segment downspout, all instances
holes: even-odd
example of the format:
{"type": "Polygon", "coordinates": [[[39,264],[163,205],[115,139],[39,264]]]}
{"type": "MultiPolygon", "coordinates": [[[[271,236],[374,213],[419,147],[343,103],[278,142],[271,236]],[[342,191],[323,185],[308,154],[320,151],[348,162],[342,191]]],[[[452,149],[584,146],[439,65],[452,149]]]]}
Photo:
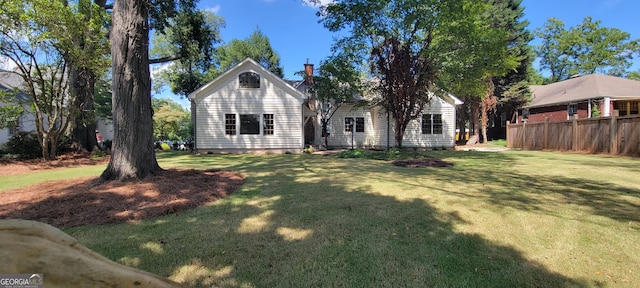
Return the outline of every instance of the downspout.
{"type": "Polygon", "coordinates": [[[387,149],[385,150],[389,151],[390,147],[390,114],[388,110],[387,111],[387,149]]]}
{"type": "Polygon", "coordinates": [[[196,115],[197,111],[194,99],[190,99],[190,101],[192,121],[194,129],[194,133],[192,141],[193,141],[193,147],[194,147],[192,152],[196,152],[198,147],[197,146],[197,140],[196,142],[197,136],[197,119],[196,115]]]}

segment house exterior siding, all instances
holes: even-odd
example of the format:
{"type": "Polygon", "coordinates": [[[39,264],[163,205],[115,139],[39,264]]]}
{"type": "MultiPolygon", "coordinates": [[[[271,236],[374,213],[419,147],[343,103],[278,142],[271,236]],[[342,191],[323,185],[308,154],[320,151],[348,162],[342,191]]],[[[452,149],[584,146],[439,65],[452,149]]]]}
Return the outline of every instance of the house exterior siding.
{"type": "Polygon", "coordinates": [[[421,117],[410,122],[405,132],[402,144],[403,147],[415,147],[438,148],[450,148],[455,146],[455,107],[452,105],[437,97],[433,97],[429,105],[425,107],[422,114],[442,114],[442,134],[422,134],[422,121],[421,117]]]}
{"type": "MultiPolygon", "coordinates": [[[[556,106],[541,107],[531,108],[529,113],[528,122],[544,122],[547,117],[551,121],[565,121],[570,119],[567,109],[567,105],[554,105],[556,106]]],[[[577,118],[581,119],[585,118],[589,118],[589,108],[587,103],[577,103],[577,118]]]]}
{"type": "MultiPolygon", "coordinates": [[[[305,142],[317,145],[324,145],[320,115],[306,107],[305,101],[310,101],[305,94],[271,73],[251,59],[247,59],[225,73],[187,96],[192,102],[192,114],[195,124],[195,147],[198,152],[252,152],[267,151],[301,153],[305,142]],[[258,134],[228,134],[226,125],[240,125],[226,123],[225,114],[233,114],[239,122],[239,116],[244,114],[273,115],[274,121],[274,135],[263,135],[263,130],[258,134]],[[260,74],[260,88],[240,88],[239,76],[248,72],[260,74]]],[[[392,121],[389,131],[391,135],[387,135],[387,116],[381,107],[362,107],[344,103],[332,116],[329,122],[327,144],[328,148],[343,148],[360,147],[381,149],[395,146],[392,121]],[[346,118],[353,118],[359,124],[351,131],[345,129],[346,118]]],[[[453,147],[455,138],[455,105],[462,103],[451,95],[448,102],[434,95],[430,104],[424,109],[424,113],[441,115],[442,123],[442,133],[432,134],[422,134],[422,118],[413,121],[406,130],[403,147],[432,148],[453,147]]],[[[261,116],[260,127],[264,120],[261,116]]]]}
{"type": "MultiPolygon", "coordinates": [[[[381,149],[395,146],[394,122],[392,118],[389,128],[387,125],[387,114],[379,107],[370,108],[362,107],[354,107],[351,105],[343,105],[336,111],[331,120],[330,136],[328,139],[328,145],[332,148],[350,148],[352,144],[352,133],[345,131],[345,117],[364,117],[365,123],[365,131],[353,133],[353,147],[377,148],[381,149]],[[387,138],[387,131],[389,131],[389,138],[387,138]]],[[[443,127],[442,134],[422,134],[422,121],[421,117],[410,122],[405,132],[403,140],[403,147],[428,148],[454,147],[455,131],[455,106],[437,97],[433,97],[431,103],[423,110],[423,114],[438,114],[442,115],[442,123],[443,127]]]]}
{"type": "Polygon", "coordinates": [[[352,105],[342,105],[334,114],[330,121],[330,125],[328,143],[328,147],[338,148],[351,147],[353,139],[353,147],[359,147],[372,146],[374,133],[372,120],[370,110],[364,107],[355,107],[352,105]],[[364,118],[364,132],[351,132],[345,131],[345,118],[350,117],[356,118],[360,117],[364,118]]]}
{"type": "Polygon", "coordinates": [[[218,152],[226,152],[269,151],[300,153],[303,147],[302,105],[303,100],[290,94],[291,87],[284,87],[285,83],[271,75],[266,70],[256,69],[255,65],[244,65],[219,79],[214,80],[216,85],[200,91],[198,97],[194,97],[195,113],[195,130],[196,137],[195,141],[196,149],[201,152],[213,151],[218,152]],[[240,134],[240,115],[251,114],[260,115],[260,134],[240,134]],[[239,88],[238,76],[245,72],[253,72],[260,75],[260,88],[239,88]],[[225,114],[234,114],[236,118],[236,135],[225,135],[225,114]],[[274,119],[273,135],[264,135],[264,114],[272,114],[274,119]]]}

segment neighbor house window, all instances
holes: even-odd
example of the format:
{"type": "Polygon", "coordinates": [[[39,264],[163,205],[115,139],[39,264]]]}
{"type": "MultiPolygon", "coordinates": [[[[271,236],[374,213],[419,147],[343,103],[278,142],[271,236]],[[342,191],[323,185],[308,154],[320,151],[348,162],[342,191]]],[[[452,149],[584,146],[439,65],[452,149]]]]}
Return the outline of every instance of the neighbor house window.
{"type": "Polygon", "coordinates": [[[422,134],[443,134],[443,128],[442,115],[440,114],[423,114],[422,117],[422,134]]]}
{"type": "Polygon", "coordinates": [[[364,117],[345,117],[345,132],[352,132],[355,124],[355,131],[356,133],[360,133],[364,132],[364,117]]]}
{"type": "Polygon", "coordinates": [[[246,134],[259,135],[260,133],[260,115],[258,114],[241,114],[240,117],[240,134],[246,134]]]}
{"type": "Polygon", "coordinates": [[[359,133],[364,132],[365,123],[364,118],[365,117],[356,117],[355,120],[356,121],[355,126],[355,132],[359,133]]]}
{"type": "Polygon", "coordinates": [[[234,114],[225,114],[225,134],[228,135],[236,135],[236,115],[234,114]]]}
{"type": "Polygon", "coordinates": [[[344,120],[345,126],[345,132],[352,132],[353,125],[354,119],[355,118],[349,117],[345,117],[345,122],[344,120]]]}
{"type": "Polygon", "coordinates": [[[8,123],[9,124],[8,129],[9,136],[13,136],[15,134],[19,131],[20,124],[18,123],[20,122],[19,119],[18,120],[8,123]]]}
{"type": "Polygon", "coordinates": [[[272,114],[263,114],[263,122],[264,120],[263,129],[263,135],[273,135],[274,133],[274,115],[272,114]]]}
{"type": "Polygon", "coordinates": [[[578,110],[578,105],[575,103],[571,104],[569,104],[567,110],[568,108],[568,114],[569,116],[573,116],[573,115],[577,114],[578,110]]]}
{"type": "Polygon", "coordinates": [[[246,72],[239,75],[239,84],[240,88],[260,88],[260,75],[256,73],[252,72],[246,72]]]}

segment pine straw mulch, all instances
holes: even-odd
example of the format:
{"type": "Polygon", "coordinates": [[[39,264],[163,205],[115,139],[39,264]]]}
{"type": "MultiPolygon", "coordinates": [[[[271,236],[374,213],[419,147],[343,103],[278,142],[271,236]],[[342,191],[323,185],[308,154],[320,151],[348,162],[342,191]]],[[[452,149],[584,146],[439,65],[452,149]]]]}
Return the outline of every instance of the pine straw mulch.
{"type": "MultiPolygon", "coordinates": [[[[85,225],[99,225],[135,221],[165,215],[199,207],[228,196],[240,187],[244,182],[243,176],[238,173],[218,170],[180,170],[170,169],[141,180],[111,181],[99,183],[95,177],[89,177],[51,181],[0,192],[0,219],[8,218],[34,220],[46,223],[58,227],[71,227],[85,225]]],[[[26,165],[32,171],[39,167],[43,169],[54,169],[47,165],[26,165]]],[[[63,161],[57,160],[62,167],[80,167],[87,164],[62,164],[63,161]]],[[[6,164],[0,163],[0,170],[10,167],[16,168],[17,163],[6,164]]]]}
{"type": "Polygon", "coordinates": [[[421,159],[398,160],[393,161],[392,164],[396,166],[412,168],[420,168],[435,167],[440,168],[453,166],[453,163],[448,162],[435,158],[423,158],[421,159]]]}
{"type": "Polygon", "coordinates": [[[95,160],[91,159],[90,153],[85,151],[81,151],[58,156],[55,160],[47,161],[43,161],[42,159],[18,160],[7,158],[0,158],[0,176],[6,176],[22,174],[40,170],[77,167],[87,165],[91,165],[104,164],[108,163],[109,159],[107,156],[100,160],[95,160]]]}

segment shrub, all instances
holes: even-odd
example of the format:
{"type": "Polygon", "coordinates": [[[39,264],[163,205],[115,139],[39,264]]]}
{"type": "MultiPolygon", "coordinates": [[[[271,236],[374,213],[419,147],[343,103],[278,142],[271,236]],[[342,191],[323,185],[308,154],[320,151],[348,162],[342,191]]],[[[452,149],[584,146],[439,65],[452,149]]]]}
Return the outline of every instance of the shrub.
{"type": "Polygon", "coordinates": [[[314,152],[315,151],[313,147],[311,146],[308,147],[303,149],[303,152],[306,153],[310,154],[314,152]]]}
{"type": "Polygon", "coordinates": [[[5,144],[6,152],[17,155],[19,159],[33,159],[38,158],[42,156],[41,149],[36,133],[30,132],[19,131],[14,134],[5,144]]]}
{"type": "Polygon", "coordinates": [[[161,149],[167,151],[165,150],[169,150],[172,148],[166,143],[161,143],[160,145],[161,149]]]}
{"type": "Polygon", "coordinates": [[[73,146],[74,141],[71,136],[62,136],[58,142],[57,149],[57,154],[60,154],[58,155],[69,153],[74,151],[78,149],[73,149],[74,144],[73,146]]]}
{"type": "Polygon", "coordinates": [[[91,153],[91,159],[95,161],[99,161],[105,158],[106,154],[106,152],[102,150],[98,149],[93,149],[91,153]]]}

